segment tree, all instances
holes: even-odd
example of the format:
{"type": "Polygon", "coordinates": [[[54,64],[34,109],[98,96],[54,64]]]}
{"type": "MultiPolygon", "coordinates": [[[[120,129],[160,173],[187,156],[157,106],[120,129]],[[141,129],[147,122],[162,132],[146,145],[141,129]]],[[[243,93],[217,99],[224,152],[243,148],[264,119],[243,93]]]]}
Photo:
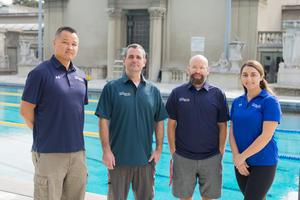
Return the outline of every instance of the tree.
{"type": "Polygon", "coordinates": [[[16,5],[20,5],[29,7],[33,7],[38,8],[38,4],[39,4],[38,0],[13,0],[13,4],[16,5]]]}

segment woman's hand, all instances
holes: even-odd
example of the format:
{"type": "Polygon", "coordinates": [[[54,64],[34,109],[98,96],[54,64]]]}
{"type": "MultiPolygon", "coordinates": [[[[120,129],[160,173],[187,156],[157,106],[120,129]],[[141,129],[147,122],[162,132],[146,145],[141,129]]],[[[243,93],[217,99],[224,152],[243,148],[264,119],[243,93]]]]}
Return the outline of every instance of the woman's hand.
{"type": "Polygon", "coordinates": [[[243,163],[240,165],[236,167],[241,175],[246,176],[248,176],[250,174],[248,169],[249,167],[245,161],[244,163],[243,163]]]}
{"type": "Polygon", "coordinates": [[[237,167],[243,164],[244,163],[245,163],[246,158],[242,155],[244,154],[237,153],[239,154],[235,154],[233,157],[233,162],[236,167],[237,167]]]}

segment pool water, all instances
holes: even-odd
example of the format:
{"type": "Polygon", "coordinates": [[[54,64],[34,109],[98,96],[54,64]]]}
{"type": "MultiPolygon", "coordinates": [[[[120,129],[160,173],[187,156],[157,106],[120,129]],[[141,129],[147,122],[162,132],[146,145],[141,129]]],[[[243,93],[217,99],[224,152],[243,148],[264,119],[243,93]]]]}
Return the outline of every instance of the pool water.
{"type": "MultiPolygon", "coordinates": [[[[278,145],[280,158],[275,179],[267,197],[268,200],[278,200],[297,199],[298,193],[299,174],[300,164],[300,113],[287,113],[283,115],[281,123],[276,131],[275,137],[278,145]]],[[[23,119],[19,116],[19,110],[18,103],[20,105],[22,89],[4,87],[0,89],[0,137],[11,137],[14,141],[19,140],[30,144],[31,132],[27,127],[17,126],[24,123],[23,119]],[[3,122],[17,123],[15,124],[4,124],[3,122]]],[[[102,153],[101,145],[98,137],[94,136],[85,136],[85,140],[87,160],[89,174],[87,191],[105,195],[107,194],[107,168],[101,163],[102,153]]],[[[160,162],[156,165],[155,195],[154,200],[170,200],[175,199],[171,193],[171,187],[169,187],[169,167],[170,157],[166,135],[165,137],[162,154],[160,162]]],[[[221,199],[225,199],[238,200],[242,199],[242,195],[239,189],[235,178],[232,160],[232,154],[230,150],[229,144],[227,144],[225,154],[223,160],[223,190],[221,199]]],[[[98,133],[98,119],[95,115],[86,113],[85,118],[85,126],[84,131],[91,133],[98,133]]],[[[90,102],[84,109],[88,111],[94,111],[97,105],[97,98],[90,96],[90,102]]],[[[197,184],[194,195],[194,199],[200,199],[199,189],[197,184]]],[[[130,191],[128,199],[133,199],[132,191],[130,191]]],[[[21,173],[13,175],[17,176],[23,176],[21,173]]],[[[29,162],[24,161],[24,165],[28,165],[29,162]]],[[[13,163],[13,152],[11,157],[13,163]]],[[[155,148],[155,143],[152,147],[155,148]]],[[[17,145],[15,148],[18,149],[17,145]]],[[[21,166],[23,166],[21,161],[21,166]]]]}

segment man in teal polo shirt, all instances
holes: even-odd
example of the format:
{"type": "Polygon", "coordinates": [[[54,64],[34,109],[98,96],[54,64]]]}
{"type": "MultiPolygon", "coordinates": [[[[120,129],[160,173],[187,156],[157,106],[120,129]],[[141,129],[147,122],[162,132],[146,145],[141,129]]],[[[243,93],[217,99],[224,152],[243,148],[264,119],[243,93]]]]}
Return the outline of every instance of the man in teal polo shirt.
{"type": "Polygon", "coordinates": [[[167,114],[163,104],[159,90],[142,76],[141,72],[146,63],[145,52],[142,46],[137,44],[132,44],[127,47],[123,61],[125,68],[125,72],[122,77],[106,84],[103,90],[95,113],[99,118],[99,133],[103,151],[102,161],[108,169],[108,200],[126,200],[129,190],[130,184],[132,184],[132,189],[136,200],[148,200],[153,199],[154,190],[155,165],[160,159],[162,150],[164,134],[164,122],[163,120],[167,118],[167,114]],[[154,130],[156,139],[156,149],[152,151],[153,134],[154,130]]]}

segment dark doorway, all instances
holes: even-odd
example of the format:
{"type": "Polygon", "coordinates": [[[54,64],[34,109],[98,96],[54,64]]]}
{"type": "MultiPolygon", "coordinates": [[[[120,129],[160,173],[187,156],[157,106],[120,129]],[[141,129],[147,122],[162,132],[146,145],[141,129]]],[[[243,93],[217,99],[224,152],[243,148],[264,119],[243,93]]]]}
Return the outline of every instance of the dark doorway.
{"type": "Polygon", "coordinates": [[[277,76],[279,68],[279,63],[282,62],[283,62],[282,53],[283,52],[262,52],[261,55],[261,64],[263,65],[265,73],[265,77],[269,84],[270,83],[276,83],[277,81],[277,76]]]}
{"type": "MultiPolygon", "coordinates": [[[[127,33],[127,39],[126,44],[128,45],[133,43],[137,43],[143,46],[146,52],[147,56],[147,62],[148,63],[149,59],[149,53],[148,55],[149,49],[149,35],[150,25],[149,14],[147,10],[128,10],[126,14],[127,18],[127,25],[126,29],[127,33]]],[[[146,65],[143,73],[146,78],[148,77],[148,64],[147,64],[146,65]]]]}

